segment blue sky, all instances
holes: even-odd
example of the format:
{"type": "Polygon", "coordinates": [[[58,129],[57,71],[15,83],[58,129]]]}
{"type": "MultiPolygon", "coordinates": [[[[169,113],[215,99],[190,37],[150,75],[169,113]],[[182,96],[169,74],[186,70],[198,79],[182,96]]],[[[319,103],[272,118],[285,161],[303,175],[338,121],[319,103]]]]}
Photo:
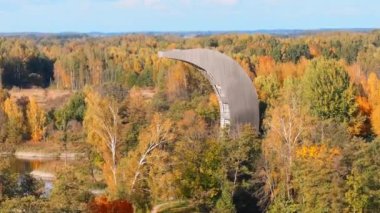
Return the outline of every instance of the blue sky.
{"type": "Polygon", "coordinates": [[[283,29],[308,29],[331,28],[380,28],[380,0],[0,0],[0,32],[124,32],[159,31],[201,31],[234,30],[283,29]]]}

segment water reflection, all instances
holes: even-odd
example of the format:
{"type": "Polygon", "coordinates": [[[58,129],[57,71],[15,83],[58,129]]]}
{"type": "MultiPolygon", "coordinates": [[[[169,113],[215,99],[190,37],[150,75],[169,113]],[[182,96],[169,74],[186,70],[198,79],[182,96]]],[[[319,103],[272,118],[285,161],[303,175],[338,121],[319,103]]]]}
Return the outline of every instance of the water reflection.
{"type": "Polygon", "coordinates": [[[54,174],[65,164],[68,163],[67,161],[54,159],[20,159],[13,156],[11,157],[6,157],[10,164],[10,168],[11,172],[21,174],[31,174],[35,178],[43,181],[44,185],[44,192],[45,196],[49,196],[50,193],[53,187],[54,174]]]}
{"type": "Polygon", "coordinates": [[[54,162],[54,160],[49,159],[45,160],[35,159],[28,159],[30,160],[24,159],[18,159],[14,157],[9,157],[10,161],[11,171],[17,173],[24,174],[32,172],[34,170],[38,170],[42,165],[47,164],[54,162]]]}

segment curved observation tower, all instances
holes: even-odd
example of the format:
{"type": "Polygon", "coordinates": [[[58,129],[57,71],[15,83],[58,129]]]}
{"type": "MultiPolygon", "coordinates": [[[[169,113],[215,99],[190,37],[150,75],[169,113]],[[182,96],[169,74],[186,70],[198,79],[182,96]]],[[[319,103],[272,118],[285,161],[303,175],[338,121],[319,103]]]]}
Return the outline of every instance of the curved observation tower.
{"type": "Polygon", "coordinates": [[[160,52],[158,53],[159,57],[177,60],[188,63],[198,68],[210,82],[214,89],[219,101],[220,109],[221,128],[229,126],[233,129],[245,124],[251,124],[258,132],[260,123],[259,116],[259,103],[256,90],[250,78],[236,61],[226,55],[214,50],[204,49],[190,49],[186,50],[173,50],[160,52]]]}

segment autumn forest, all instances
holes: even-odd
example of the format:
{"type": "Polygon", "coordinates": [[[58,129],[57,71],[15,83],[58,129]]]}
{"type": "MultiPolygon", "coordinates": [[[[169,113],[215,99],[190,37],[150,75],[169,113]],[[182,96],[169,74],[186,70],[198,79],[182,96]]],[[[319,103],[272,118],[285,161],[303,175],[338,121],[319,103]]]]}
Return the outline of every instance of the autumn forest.
{"type": "MultiPolygon", "coordinates": [[[[368,32],[322,32],[293,36],[257,34],[221,34],[185,37],[170,34],[157,36],[153,35],[133,34],[121,36],[58,35],[38,36],[0,36],[0,212],[281,212],[379,212],[380,205],[380,31],[368,32]],[[191,48],[213,49],[228,55],[239,63],[256,87],[260,103],[260,130],[246,124],[233,131],[220,128],[219,102],[210,83],[196,68],[182,62],[158,58],[158,51],[191,48]],[[12,155],[37,153],[43,157],[54,155],[58,163],[49,173],[51,188],[46,190],[47,182],[32,174],[14,171],[12,155]],[[75,157],[68,162],[67,156],[75,157]]],[[[34,163],[33,168],[46,169],[34,163]]]]}

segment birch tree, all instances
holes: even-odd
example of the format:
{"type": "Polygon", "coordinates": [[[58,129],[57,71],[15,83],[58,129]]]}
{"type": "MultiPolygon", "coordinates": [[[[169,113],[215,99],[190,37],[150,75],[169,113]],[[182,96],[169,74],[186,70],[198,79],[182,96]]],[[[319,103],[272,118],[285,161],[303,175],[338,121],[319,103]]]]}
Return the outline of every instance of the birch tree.
{"type": "Polygon", "coordinates": [[[119,116],[120,104],[115,99],[107,97],[103,97],[92,89],[86,89],[86,101],[87,109],[84,120],[84,125],[87,131],[87,142],[93,145],[97,151],[101,154],[105,163],[103,169],[104,175],[108,185],[113,192],[117,187],[117,170],[118,166],[120,141],[121,129],[121,120],[119,116]],[[108,173],[111,173],[111,177],[109,177],[108,173]]]}
{"type": "MultiPolygon", "coordinates": [[[[300,86],[294,80],[288,79],[285,83],[282,93],[283,100],[277,103],[275,107],[270,112],[269,121],[264,122],[268,130],[266,138],[262,141],[262,160],[260,169],[257,172],[257,177],[262,187],[257,193],[260,200],[260,204],[265,210],[273,201],[282,202],[292,201],[294,198],[292,181],[293,175],[293,171],[292,167],[294,166],[296,149],[301,145],[308,142],[311,129],[312,118],[306,114],[301,102],[300,95],[293,90],[300,86]]],[[[288,202],[283,205],[289,205],[288,202]]]]}
{"type": "MultiPolygon", "coordinates": [[[[172,121],[168,119],[164,119],[160,114],[156,113],[153,116],[149,125],[141,131],[139,138],[139,142],[135,149],[130,151],[127,157],[123,158],[121,164],[120,177],[123,184],[123,188],[130,197],[129,199],[135,200],[135,203],[138,208],[145,208],[151,204],[152,200],[151,196],[158,193],[158,191],[163,192],[167,195],[171,193],[169,188],[164,189],[165,182],[158,182],[158,179],[162,181],[167,179],[169,174],[168,170],[166,168],[168,165],[164,162],[168,162],[169,156],[166,147],[170,146],[170,143],[174,141],[174,125],[172,121]],[[151,188],[154,188],[154,192],[152,192],[151,188]],[[158,169],[159,166],[162,169],[158,169]]],[[[162,197],[166,195],[159,195],[162,197]]]]}
{"type": "Polygon", "coordinates": [[[173,140],[174,136],[172,132],[173,124],[170,120],[162,118],[159,114],[155,114],[152,119],[151,123],[144,133],[140,137],[140,142],[135,152],[130,155],[138,155],[137,167],[135,170],[133,179],[131,185],[131,190],[133,191],[138,180],[141,174],[141,168],[147,163],[147,159],[152,152],[160,146],[173,140]]]}

